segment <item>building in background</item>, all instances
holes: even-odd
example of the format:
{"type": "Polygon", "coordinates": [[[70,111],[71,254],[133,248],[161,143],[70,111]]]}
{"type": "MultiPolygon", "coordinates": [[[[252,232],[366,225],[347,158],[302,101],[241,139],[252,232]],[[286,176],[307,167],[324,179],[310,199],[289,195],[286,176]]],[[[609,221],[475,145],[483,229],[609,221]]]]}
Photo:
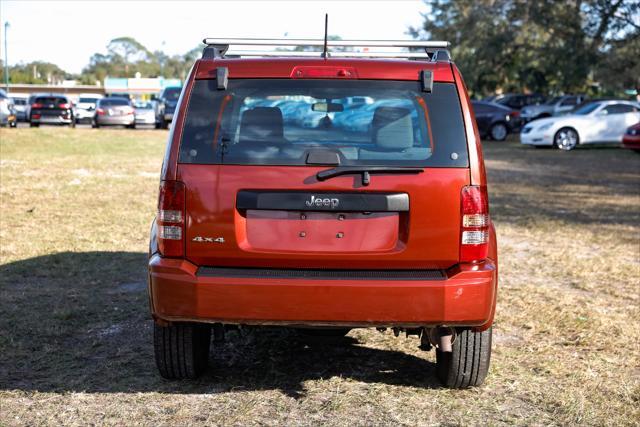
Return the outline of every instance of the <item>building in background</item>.
{"type": "Polygon", "coordinates": [[[115,95],[128,96],[132,99],[141,100],[149,100],[152,96],[158,94],[164,87],[181,86],[182,82],[178,79],[169,79],[161,77],[153,78],[144,78],[137,76],[134,78],[114,78],[108,77],[104,79],[104,89],[106,96],[115,95]]]}

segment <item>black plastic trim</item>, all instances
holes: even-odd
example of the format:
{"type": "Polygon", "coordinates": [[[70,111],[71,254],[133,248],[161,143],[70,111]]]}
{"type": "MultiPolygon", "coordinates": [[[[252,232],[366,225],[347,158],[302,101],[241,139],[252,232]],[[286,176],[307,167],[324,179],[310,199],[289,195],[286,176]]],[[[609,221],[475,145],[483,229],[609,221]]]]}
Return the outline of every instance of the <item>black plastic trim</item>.
{"type": "Polygon", "coordinates": [[[378,280],[382,281],[403,280],[427,281],[430,280],[442,280],[446,279],[446,274],[441,270],[349,270],[327,269],[288,269],[254,268],[212,267],[198,267],[197,276],[206,277],[258,278],[305,279],[330,280],[378,280]]]}
{"type": "Polygon", "coordinates": [[[409,211],[409,196],[405,193],[368,193],[364,192],[354,193],[299,192],[295,191],[286,191],[240,190],[237,195],[236,206],[238,210],[248,210],[313,211],[358,212],[402,212],[409,211]]]}
{"type": "Polygon", "coordinates": [[[433,90],[433,82],[434,84],[433,74],[431,70],[422,70],[421,73],[421,87],[423,92],[426,92],[431,93],[433,90]]]}

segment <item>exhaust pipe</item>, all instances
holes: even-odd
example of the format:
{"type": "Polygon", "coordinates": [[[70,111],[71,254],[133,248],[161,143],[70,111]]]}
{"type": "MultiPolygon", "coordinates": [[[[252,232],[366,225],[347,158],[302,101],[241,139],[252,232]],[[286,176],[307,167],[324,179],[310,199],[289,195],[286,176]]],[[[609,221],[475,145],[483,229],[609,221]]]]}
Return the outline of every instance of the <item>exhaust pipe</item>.
{"type": "Polygon", "coordinates": [[[444,326],[438,326],[440,327],[432,328],[425,332],[428,336],[430,344],[437,347],[441,352],[452,352],[452,345],[455,341],[456,335],[455,329],[450,327],[444,326]]]}

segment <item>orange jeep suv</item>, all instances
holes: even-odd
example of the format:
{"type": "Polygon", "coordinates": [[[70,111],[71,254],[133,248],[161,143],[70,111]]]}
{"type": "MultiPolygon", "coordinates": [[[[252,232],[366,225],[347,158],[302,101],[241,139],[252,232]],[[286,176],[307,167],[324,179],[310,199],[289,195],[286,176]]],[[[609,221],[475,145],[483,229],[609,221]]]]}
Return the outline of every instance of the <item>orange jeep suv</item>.
{"type": "Polygon", "coordinates": [[[497,289],[497,255],[495,230],[490,218],[485,171],[478,130],[461,74],[449,58],[447,42],[419,41],[355,41],[206,39],[203,55],[194,65],[179,97],[162,167],[157,216],[152,227],[149,256],[149,289],[157,367],[164,378],[195,378],[207,368],[212,330],[222,332],[226,327],[276,325],[309,330],[316,334],[345,334],[352,328],[391,328],[420,336],[422,349],[435,348],[438,375],[445,386],[459,388],[482,384],[488,372],[497,289]],[[265,51],[233,51],[233,45],[299,45],[324,46],[323,52],[265,51]],[[359,48],[363,52],[334,51],[334,47],[359,48]],[[383,53],[370,48],[387,48],[383,53]]]}

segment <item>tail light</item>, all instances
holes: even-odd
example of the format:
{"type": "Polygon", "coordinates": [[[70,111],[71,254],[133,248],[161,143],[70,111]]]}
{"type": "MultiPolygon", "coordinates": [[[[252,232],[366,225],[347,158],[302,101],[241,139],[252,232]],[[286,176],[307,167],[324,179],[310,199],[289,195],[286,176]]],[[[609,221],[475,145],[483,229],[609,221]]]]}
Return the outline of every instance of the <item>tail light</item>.
{"type": "Polygon", "coordinates": [[[356,70],[352,67],[319,66],[295,66],[291,73],[291,78],[347,78],[345,79],[357,78],[356,70]]]}
{"type": "Polygon", "coordinates": [[[58,108],[63,109],[67,109],[71,108],[71,105],[68,103],[62,103],[58,105],[58,108]]]}
{"type": "Polygon", "coordinates": [[[508,121],[512,121],[518,119],[520,115],[520,112],[516,111],[512,111],[514,112],[510,112],[505,116],[505,120],[508,121]]]}
{"type": "Polygon", "coordinates": [[[33,115],[32,113],[32,118],[35,119],[39,119],[41,118],[41,114],[35,113],[33,115]]]}
{"type": "Polygon", "coordinates": [[[135,111],[134,108],[130,107],[127,107],[125,110],[125,114],[128,115],[133,115],[135,111]]]}
{"type": "Polygon", "coordinates": [[[32,109],[38,109],[43,108],[43,104],[41,103],[33,103],[31,106],[32,109]]]}
{"type": "Polygon", "coordinates": [[[462,262],[476,262],[484,260],[488,254],[489,230],[490,222],[488,206],[488,198],[486,186],[467,186],[462,188],[461,199],[461,219],[462,217],[460,260],[462,262]]]}
{"type": "Polygon", "coordinates": [[[99,115],[104,115],[105,113],[104,109],[100,108],[99,108],[96,110],[96,114],[99,115]]]}
{"type": "Polygon", "coordinates": [[[179,181],[161,181],[159,193],[157,222],[158,240],[158,247],[161,254],[167,257],[182,257],[184,253],[185,219],[185,187],[183,183],[179,181]]]}

